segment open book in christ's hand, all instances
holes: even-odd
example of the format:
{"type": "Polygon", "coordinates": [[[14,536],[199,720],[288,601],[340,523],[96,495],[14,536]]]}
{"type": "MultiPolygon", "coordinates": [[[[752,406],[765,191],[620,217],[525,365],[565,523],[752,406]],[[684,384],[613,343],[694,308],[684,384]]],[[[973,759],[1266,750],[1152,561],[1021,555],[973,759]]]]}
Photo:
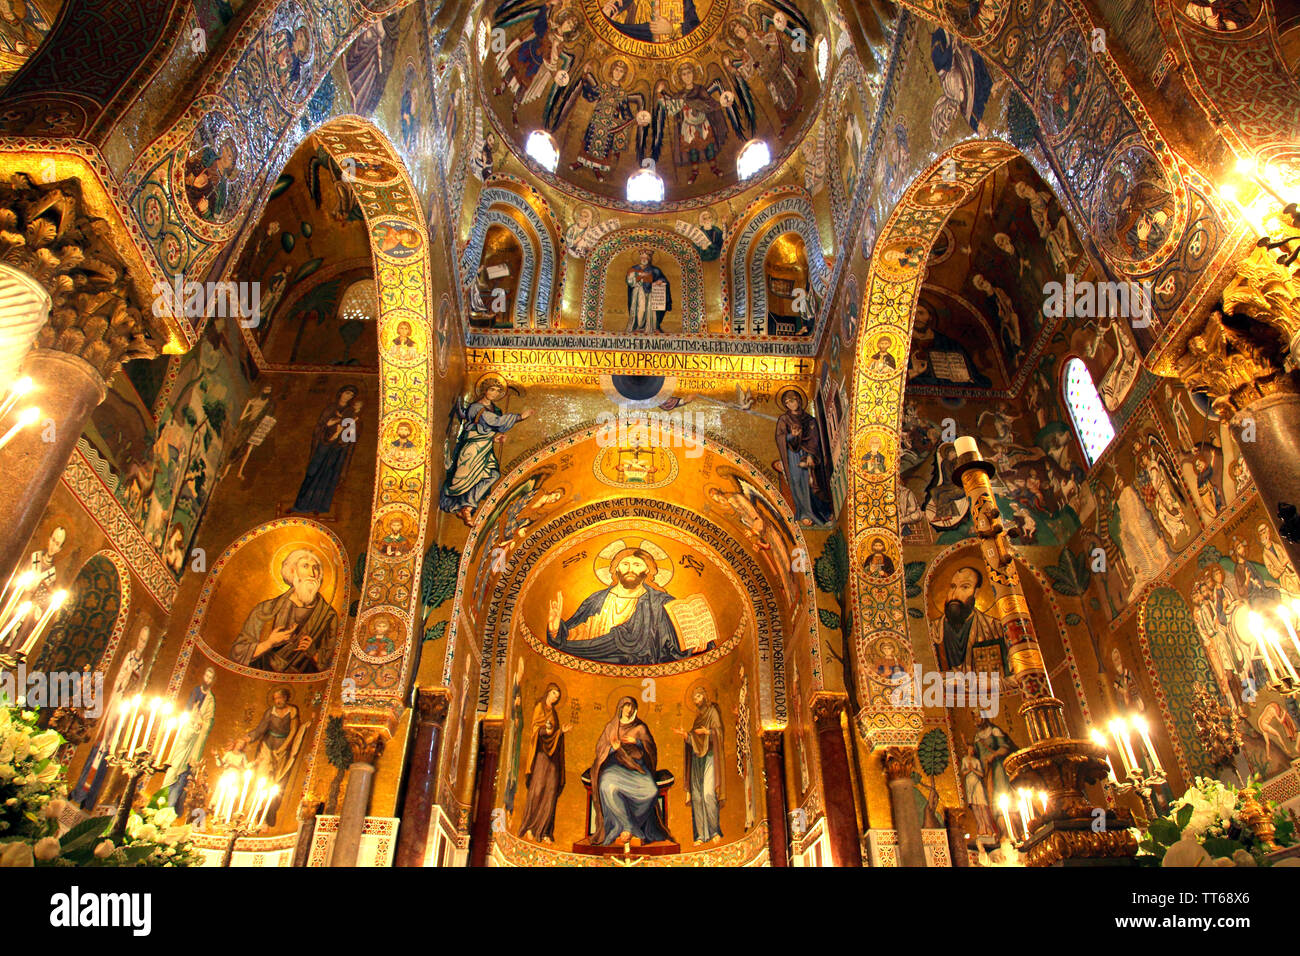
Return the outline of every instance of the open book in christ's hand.
{"type": "Polygon", "coordinates": [[[710,643],[716,643],[717,638],[716,626],[706,599],[703,594],[696,593],[686,598],[670,601],[664,607],[674,625],[681,648],[689,653],[698,653],[706,649],[710,643]]]}

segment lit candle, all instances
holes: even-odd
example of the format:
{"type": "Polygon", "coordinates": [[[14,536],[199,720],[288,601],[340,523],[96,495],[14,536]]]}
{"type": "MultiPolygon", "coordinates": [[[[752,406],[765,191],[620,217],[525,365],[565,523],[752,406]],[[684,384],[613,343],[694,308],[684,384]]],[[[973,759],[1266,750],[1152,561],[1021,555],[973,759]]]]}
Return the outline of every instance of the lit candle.
{"type": "Polygon", "coordinates": [[[30,589],[37,579],[37,573],[30,569],[19,574],[15,572],[5,586],[4,593],[7,597],[0,613],[0,621],[3,621],[18,600],[30,589]]]}
{"type": "Polygon", "coordinates": [[[1104,735],[1095,728],[1090,729],[1090,736],[1094,744],[1104,752],[1104,757],[1107,766],[1108,778],[1113,785],[1118,783],[1108,752],[1108,748],[1105,741],[1104,735]]]}
{"type": "Polygon", "coordinates": [[[149,714],[142,741],[141,749],[143,754],[148,755],[151,753],[150,742],[152,738],[153,727],[157,717],[160,701],[158,698],[154,698],[149,705],[149,714]]]}
{"type": "Polygon", "coordinates": [[[236,776],[234,771],[227,771],[219,780],[217,791],[217,799],[213,811],[214,818],[219,822],[225,822],[229,820],[228,808],[236,786],[236,776]]]}
{"type": "Polygon", "coordinates": [[[24,428],[38,421],[40,417],[40,409],[35,407],[30,407],[20,412],[14,425],[0,437],[0,450],[4,447],[24,428]]]}
{"type": "Polygon", "coordinates": [[[1280,638],[1275,629],[1269,627],[1265,632],[1265,638],[1278,658],[1281,668],[1287,672],[1293,682],[1300,679],[1281,645],[1280,638]]]}
{"type": "Polygon", "coordinates": [[[145,715],[137,711],[134,715],[133,720],[133,724],[130,733],[130,742],[126,758],[130,759],[134,757],[141,741],[141,733],[144,727],[145,721],[145,715]]]}
{"type": "Polygon", "coordinates": [[[179,737],[181,732],[187,727],[188,721],[188,714],[183,714],[177,720],[176,729],[176,733],[172,741],[171,747],[166,757],[166,761],[169,765],[175,762],[176,751],[179,745],[179,737]]]}
{"type": "Polygon", "coordinates": [[[170,762],[165,759],[169,753],[169,745],[177,724],[177,719],[169,716],[165,723],[160,729],[160,737],[155,752],[155,766],[165,766],[170,762]]]}
{"type": "Polygon", "coordinates": [[[1129,719],[1138,732],[1142,740],[1146,755],[1153,771],[1162,774],[1163,770],[1149,734],[1147,721],[1139,715],[1135,715],[1129,719]]]}
{"type": "Polygon", "coordinates": [[[1289,610],[1285,605],[1279,605],[1278,614],[1282,619],[1286,627],[1298,660],[1300,660],[1300,639],[1293,622],[1293,617],[1300,616],[1300,602],[1296,602],[1289,610]]]}
{"type": "Polygon", "coordinates": [[[116,753],[118,742],[122,734],[123,727],[126,721],[131,705],[129,700],[124,700],[119,705],[117,711],[117,720],[113,735],[108,750],[109,753],[116,753]]]}
{"type": "Polygon", "coordinates": [[[142,695],[136,694],[130,700],[130,712],[128,716],[126,726],[127,734],[123,741],[124,745],[129,746],[130,742],[130,733],[135,724],[136,717],[142,702],[142,695]]]}
{"type": "Polygon", "coordinates": [[[0,646],[4,646],[10,633],[15,630],[31,611],[33,604],[29,599],[20,605],[12,618],[0,631],[0,646]]]}
{"type": "Polygon", "coordinates": [[[24,655],[29,654],[55,614],[67,599],[68,594],[67,590],[58,590],[52,595],[49,605],[33,631],[19,652],[24,655]]]}
{"type": "Polygon", "coordinates": [[[1046,814],[1048,809],[1048,793],[1044,790],[1040,790],[1038,796],[1043,809],[1043,813],[1046,814]]]}
{"type": "Polygon", "coordinates": [[[148,749],[152,757],[155,766],[159,765],[161,760],[165,753],[162,746],[164,742],[164,734],[170,723],[168,719],[171,713],[171,702],[162,698],[157,698],[158,712],[159,719],[156,733],[150,742],[148,749]]]}
{"type": "Polygon", "coordinates": [[[1135,761],[1131,762],[1128,754],[1125,723],[1123,718],[1114,718],[1108,726],[1115,740],[1117,751],[1120,757],[1122,766],[1126,777],[1132,776],[1135,761]]]}
{"type": "Polygon", "coordinates": [[[15,404],[23,397],[31,392],[34,386],[33,380],[29,376],[24,376],[13,383],[10,387],[9,393],[3,404],[0,404],[0,421],[9,414],[15,404]]]}
{"type": "Polygon", "coordinates": [[[1007,836],[1013,840],[1015,837],[1015,831],[1012,822],[1009,810],[1010,801],[1008,795],[1004,792],[998,796],[998,804],[1003,814],[1007,836]]]}
{"type": "Polygon", "coordinates": [[[1033,816],[1032,791],[1023,788],[1018,791],[1018,800],[1019,798],[1018,810],[1021,820],[1023,830],[1027,839],[1030,833],[1030,821],[1033,816]]]}
{"type": "Polygon", "coordinates": [[[257,822],[257,827],[260,829],[265,823],[265,819],[269,811],[269,803],[278,795],[280,788],[276,785],[270,788],[267,795],[267,799],[262,809],[261,814],[257,822]]]}
{"type": "MultiPolygon", "coordinates": [[[[1252,627],[1253,634],[1267,669],[1272,682],[1278,682],[1278,675],[1272,661],[1272,656],[1266,635],[1261,627],[1257,629],[1252,627]]],[[[1259,617],[1252,612],[1251,617],[1256,619],[1259,617]]]]}
{"type": "Polygon", "coordinates": [[[252,770],[246,770],[244,773],[243,784],[241,791],[237,808],[235,812],[236,815],[243,812],[245,808],[245,804],[248,793],[249,785],[252,779],[252,770]]]}
{"type": "Polygon", "coordinates": [[[251,807],[248,815],[248,819],[250,824],[250,829],[256,829],[258,817],[264,802],[267,798],[266,779],[259,777],[257,783],[251,807]]]}

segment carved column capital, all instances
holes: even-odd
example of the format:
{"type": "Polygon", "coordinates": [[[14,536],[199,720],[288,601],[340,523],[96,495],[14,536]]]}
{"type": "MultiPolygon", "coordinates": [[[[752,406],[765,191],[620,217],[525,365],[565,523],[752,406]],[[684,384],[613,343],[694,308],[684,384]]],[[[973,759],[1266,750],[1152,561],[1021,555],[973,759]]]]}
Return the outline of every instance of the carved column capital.
{"type": "Polygon", "coordinates": [[[882,762],[887,781],[891,783],[898,780],[910,780],[915,767],[916,749],[911,747],[889,746],[882,749],[882,762]]]}
{"type": "Polygon", "coordinates": [[[86,215],[79,181],[72,179],[44,185],[21,173],[0,181],[0,261],[31,275],[49,294],[51,301],[50,321],[37,333],[35,347],[62,351],[83,359],[107,381],[125,361],[157,354],[145,340],[146,316],[153,313],[138,300],[126,266],[115,250],[107,221],[86,215]]]}
{"type": "Polygon", "coordinates": [[[784,730],[764,730],[761,737],[763,750],[766,755],[782,756],[784,752],[784,730]]]}
{"type": "Polygon", "coordinates": [[[385,729],[374,727],[350,727],[345,726],[343,732],[346,740],[352,751],[353,762],[374,765],[382,754],[389,736],[385,729]]]}
{"type": "Polygon", "coordinates": [[[1300,346],[1300,281],[1293,272],[1259,249],[1240,263],[1233,278],[1224,289],[1221,306],[1213,309],[1199,330],[1193,333],[1173,362],[1180,378],[1191,390],[1204,393],[1220,416],[1227,420],[1262,399],[1278,393],[1297,393],[1300,389],[1295,373],[1297,350],[1300,346]]]}
{"type": "Polygon", "coordinates": [[[449,711],[450,699],[450,691],[445,688],[422,688],[417,688],[415,704],[416,718],[420,723],[430,723],[441,725],[445,720],[449,711]]]}
{"type": "Polygon", "coordinates": [[[821,692],[813,694],[810,703],[810,712],[819,733],[831,727],[839,728],[841,715],[846,710],[847,702],[845,695],[825,692],[821,692]]]}

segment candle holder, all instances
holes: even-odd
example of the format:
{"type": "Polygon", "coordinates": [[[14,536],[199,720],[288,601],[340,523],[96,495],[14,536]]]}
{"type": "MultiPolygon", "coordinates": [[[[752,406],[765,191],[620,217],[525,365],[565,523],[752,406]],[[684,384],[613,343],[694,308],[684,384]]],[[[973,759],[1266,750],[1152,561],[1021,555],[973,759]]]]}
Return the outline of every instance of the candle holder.
{"type": "Polygon", "coordinates": [[[265,829],[265,821],[272,803],[280,793],[279,785],[271,785],[266,777],[258,776],[254,785],[252,770],[245,770],[242,776],[231,770],[226,772],[218,782],[205,821],[209,833],[226,838],[226,845],[219,865],[223,868],[231,867],[237,841],[265,829]]]}
{"type": "Polygon", "coordinates": [[[1030,866],[1077,865],[1095,860],[1133,857],[1137,848],[1122,813],[1106,810],[1106,828],[1097,831],[1093,805],[1084,794],[1084,787],[1105,777],[1104,755],[1092,742],[1072,738],[1066,723],[1063,702],[1053,695],[1049,676],[1038,642],[1028,602],[1016,568],[1016,555],[999,510],[992,483],[997,468],[981,455],[976,438],[959,435],[953,445],[956,456],[953,477],[965,491],[975,532],[1007,640],[1006,666],[1024,702],[1018,710],[1028,729],[1029,744],[1006,757],[1002,765],[1012,786],[1047,792],[1047,808],[1040,813],[1030,804],[1026,812],[1033,818],[1024,822],[1030,834],[1023,845],[1030,866]]]}
{"type": "Polygon", "coordinates": [[[255,834],[265,827],[262,823],[254,825],[255,821],[251,820],[248,813],[242,813],[232,817],[231,821],[214,823],[211,828],[211,832],[215,835],[226,837],[227,840],[219,866],[223,868],[231,867],[234,852],[239,839],[255,834]]]}
{"type": "MultiPolygon", "coordinates": [[[[1247,617],[1249,629],[1257,644],[1259,655],[1269,675],[1266,685],[1285,698],[1300,696],[1300,675],[1284,648],[1282,637],[1274,627],[1270,626],[1265,616],[1252,610],[1247,617]]],[[[1300,637],[1297,633],[1296,622],[1300,620],[1300,599],[1289,602],[1280,602],[1272,608],[1272,615],[1283,624],[1292,647],[1300,661],[1300,637]]]]}
{"type": "Polygon", "coordinates": [[[129,819],[141,780],[148,776],[164,772],[169,768],[170,764],[157,758],[153,753],[138,752],[133,755],[123,752],[107,754],[103,760],[111,766],[127,774],[127,784],[109,836],[114,843],[120,843],[126,835],[129,819]]]}
{"type": "Polygon", "coordinates": [[[120,703],[117,717],[103,758],[105,763],[127,774],[127,785],[110,834],[114,842],[119,842],[125,837],[130,814],[141,782],[145,777],[164,772],[171,766],[172,751],[185,719],[170,718],[171,702],[159,696],[146,703],[141,694],[120,703]]]}

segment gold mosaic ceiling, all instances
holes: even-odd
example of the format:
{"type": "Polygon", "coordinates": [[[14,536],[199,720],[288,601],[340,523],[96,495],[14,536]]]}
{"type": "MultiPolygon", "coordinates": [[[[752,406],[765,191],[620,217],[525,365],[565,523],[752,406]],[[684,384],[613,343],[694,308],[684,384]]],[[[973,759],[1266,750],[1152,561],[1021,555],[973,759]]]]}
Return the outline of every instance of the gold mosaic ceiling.
{"type": "Polygon", "coordinates": [[[627,179],[650,160],[665,182],[664,210],[712,202],[751,186],[776,169],[797,146],[815,117],[821,88],[817,61],[827,18],[818,3],[747,3],[737,0],[508,0],[486,10],[479,31],[483,96],[494,131],[522,158],[529,136],[539,129],[553,136],[560,158],[553,174],[531,163],[539,177],[584,200],[624,207],[627,179]],[[748,142],[762,139],[771,150],[772,162],[753,178],[741,181],[736,160],[748,142]]]}

